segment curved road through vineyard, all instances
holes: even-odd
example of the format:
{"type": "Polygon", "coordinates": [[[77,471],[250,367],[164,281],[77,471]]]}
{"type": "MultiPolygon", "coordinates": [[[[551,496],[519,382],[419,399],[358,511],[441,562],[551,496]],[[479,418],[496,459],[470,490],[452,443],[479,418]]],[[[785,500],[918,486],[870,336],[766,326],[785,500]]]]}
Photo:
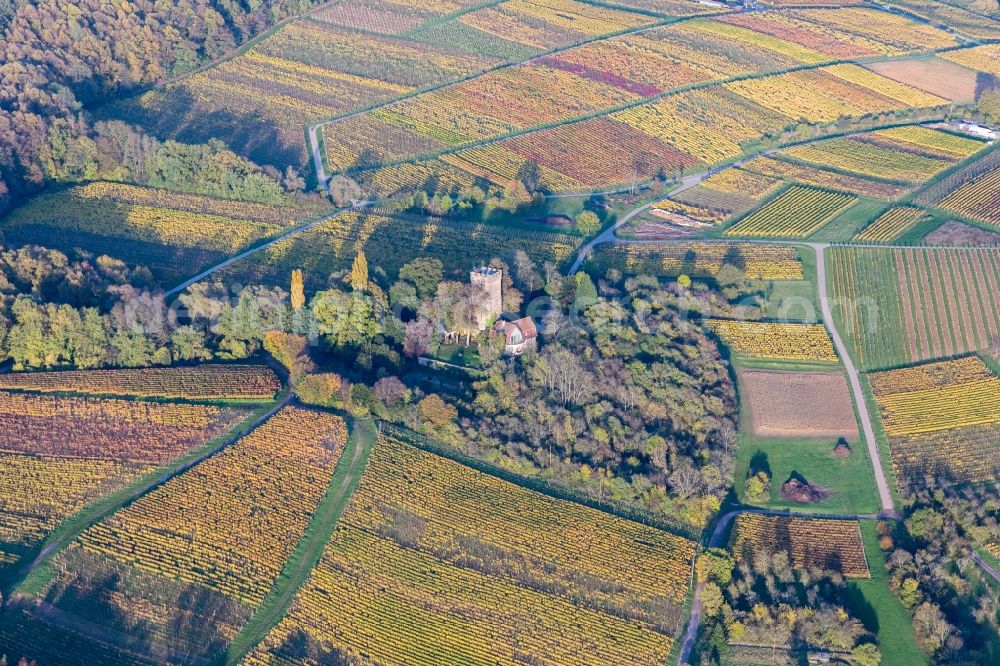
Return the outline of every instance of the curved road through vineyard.
{"type": "MultiPolygon", "coordinates": [[[[823,320],[846,369],[880,498],[882,511],[879,516],[869,515],[848,516],[824,515],[815,517],[850,519],[898,518],[877,445],[874,427],[860,380],[860,375],[834,322],[827,286],[825,251],[830,245],[826,243],[811,243],[802,241],[723,239],[634,240],[618,238],[617,230],[650,208],[655,201],[636,207],[580,248],[569,271],[570,275],[575,274],[589,257],[594,248],[603,244],[649,244],[654,245],[681,244],[694,242],[717,243],[733,242],[808,247],[815,252],[817,260],[817,289],[823,320]]],[[[330,215],[295,228],[282,235],[227,259],[195,276],[167,292],[167,296],[173,296],[189,286],[242,259],[318,225],[344,212],[338,211],[330,215]]],[[[685,664],[693,648],[700,624],[702,608],[700,598],[701,584],[696,588],[690,617],[681,647],[679,663],[685,664]]],[[[709,546],[718,546],[727,526],[738,513],[751,512],[772,515],[790,515],[784,512],[749,508],[742,508],[723,515],[709,541],[709,546]]],[[[321,157],[317,131],[320,126],[309,127],[310,147],[320,181],[324,186],[326,175],[321,157]]],[[[679,185],[670,194],[675,194],[694,187],[717,171],[713,169],[683,177],[679,185]]],[[[1000,574],[978,557],[974,557],[974,562],[989,575],[1000,581],[1000,574]]],[[[853,244],[850,247],[868,247],[884,249],[913,249],[909,246],[853,244]]],[[[357,209],[369,207],[372,202],[358,202],[357,209]]],[[[969,249],[942,246],[934,249],[969,249]]],[[[813,517],[808,514],[790,514],[802,517],[813,517]]]]}

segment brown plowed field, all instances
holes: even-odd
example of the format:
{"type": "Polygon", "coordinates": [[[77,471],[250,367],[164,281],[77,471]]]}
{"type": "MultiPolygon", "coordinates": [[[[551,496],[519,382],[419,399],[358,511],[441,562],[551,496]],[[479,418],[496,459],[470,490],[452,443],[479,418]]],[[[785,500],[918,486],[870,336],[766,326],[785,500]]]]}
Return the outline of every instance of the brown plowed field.
{"type": "Polygon", "coordinates": [[[867,68],[889,78],[950,100],[957,103],[970,103],[976,100],[977,84],[977,73],[971,70],[953,63],[935,58],[914,59],[882,62],[869,64],[867,68]]]}
{"type": "Polygon", "coordinates": [[[846,377],[841,372],[790,372],[746,370],[740,373],[743,398],[748,404],[753,435],[787,437],[793,436],[857,438],[859,433],[846,377]]]}

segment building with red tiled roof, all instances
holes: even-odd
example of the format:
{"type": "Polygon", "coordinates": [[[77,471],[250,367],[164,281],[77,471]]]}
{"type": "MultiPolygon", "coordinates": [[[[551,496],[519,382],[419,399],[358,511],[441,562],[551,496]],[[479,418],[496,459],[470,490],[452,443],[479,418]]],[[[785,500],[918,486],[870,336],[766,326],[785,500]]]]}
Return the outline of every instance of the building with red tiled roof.
{"type": "Polygon", "coordinates": [[[533,320],[529,316],[515,321],[497,321],[492,329],[494,333],[498,333],[505,336],[504,354],[513,356],[520,355],[529,350],[534,350],[537,346],[537,330],[533,320]]]}

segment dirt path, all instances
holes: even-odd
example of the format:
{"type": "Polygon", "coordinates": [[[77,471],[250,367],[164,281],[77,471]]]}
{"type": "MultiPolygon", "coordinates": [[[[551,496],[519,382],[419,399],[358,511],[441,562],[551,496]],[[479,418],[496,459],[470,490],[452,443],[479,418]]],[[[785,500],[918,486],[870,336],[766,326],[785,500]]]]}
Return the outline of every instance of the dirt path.
{"type": "MultiPolygon", "coordinates": [[[[894,505],[889,487],[879,455],[874,428],[860,380],[860,375],[834,322],[827,290],[827,277],[825,259],[825,250],[830,247],[830,243],[818,243],[766,240],[740,241],[776,245],[807,246],[814,250],[817,260],[817,284],[819,300],[824,321],[847,372],[855,406],[858,413],[884,512],[894,516],[894,505]]],[[[593,247],[601,243],[658,243],[690,243],[693,239],[683,239],[676,241],[623,241],[614,235],[616,229],[651,205],[647,204],[632,211],[616,224],[598,236],[581,249],[570,271],[571,276],[577,271],[593,247]]],[[[694,187],[696,178],[703,179],[708,172],[694,176],[682,188],[694,187]]],[[[713,242],[730,243],[735,241],[727,239],[699,239],[698,242],[713,242]]]]}
{"type": "MultiPolygon", "coordinates": [[[[504,62],[459,79],[451,79],[435,84],[423,87],[364,108],[346,112],[307,127],[309,146],[319,187],[328,190],[328,177],[319,144],[318,133],[326,125],[351,119],[398,102],[477,79],[496,72],[526,65],[542,58],[549,57],[596,42],[657,29],[670,24],[673,20],[664,18],[613,34],[598,35],[561,47],[557,47],[518,61],[504,62]]],[[[499,1],[485,3],[457,12],[449,18],[500,3],[499,1]]],[[[410,39],[403,33],[399,38],[410,39]]],[[[313,13],[321,7],[318,7],[308,13],[313,13]]],[[[698,18],[705,18],[710,15],[702,15],[698,18]]],[[[426,24],[419,29],[426,29],[426,24]]],[[[321,6],[332,4],[328,2],[321,6]]]]}
{"type": "Polygon", "coordinates": [[[374,423],[366,419],[356,419],[347,444],[351,448],[349,461],[344,459],[349,453],[345,450],[331,483],[330,494],[323,502],[324,510],[322,515],[316,514],[302,540],[286,564],[270,595],[233,642],[226,657],[226,664],[236,664],[262,640],[270,630],[287,612],[300,588],[304,585],[319,560],[336,524],[346,507],[360,479],[377,438],[377,432],[374,423]]]}
{"type": "Polygon", "coordinates": [[[86,509],[72,518],[81,527],[77,529],[69,529],[44,547],[32,561],[17,574],[16,580],[22,581],[30,576],[36,569],[45,564],[50,557],[74,539],[85,529],[115,512],[124,505],[166,483],[245,436],[264,423],[293,399],[293,394],[289,391],[287,395],[249,425],[242,428],[235,429],[216,446],[204,451],[177,467],[167,471],[161,475],[142,484],[110,505],[86,509]]]}
{"type": "MultiPolygon", "coordinates": [[[[881,516],[898,518],[878,449],[873,424],[860,380],[860,375],[833,320],[828,292],[825,253],[828,243],[807,243],[790,241],[766,240],[695,239],[699,242],[730,243],[734,242],[777,245],[808,246],[814,250],[817,260],[817,285],[823,318],[839,355],[844,363],[872,466],[883,510],[881,516]]],[[[578,271],[592,249],[599,244],[687,244],[696,240],[688,238],[672,240],[619,239],[615,233],[618,228],[652,205],[647,204],[632,211],[613,227],[608,229],[581,248],[570,271],[571,275],[578,271]]],[[[750,512],[771,515],[788,515],[807,518],[876,519],[876,515],[846,515],[797,513],[744,508],[729,512],[721,517],[708,543],[709,547],[719,547],[729,524],[739,513],[750,512]]],[[[698,583],[695,589],[690,618],[685,631],[678,664],[687,665],[696,639],[703,611],[700,595],[704,585],[698,583]]],[[[853,244],[849,247],[912,250],[910,246],[863,244],[853,244]]],[[[1000,582],[1000,574],[976,556],[976,562],[1000,582]]],[[[968,250],[968,247],[942,247],[934,249],[947,250],[968,250]]],[[[700,174],[701,180],[708,174],[700,174]]],[[[695,183],[684,188],[693,187],[695,183]]]]}

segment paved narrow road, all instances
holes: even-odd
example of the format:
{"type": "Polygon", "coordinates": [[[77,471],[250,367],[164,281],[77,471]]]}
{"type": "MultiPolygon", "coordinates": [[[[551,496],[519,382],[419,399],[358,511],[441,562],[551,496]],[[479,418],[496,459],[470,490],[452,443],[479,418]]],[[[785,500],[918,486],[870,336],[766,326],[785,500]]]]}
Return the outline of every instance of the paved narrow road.
{"type": "MultiPolygon", "coordinates": [[[[897,517],[878,449],[872,421],[860,380],[860,376],[835,325],[827,289],[827,278],[825,260],[825,251],[830,245],[826,243],[804,243],[815,252],[817,260],[817,290],[824,322],[845,367],[866,444],[882,506],[882,516],[897,517]]],[[[743,509],[728,513],[721,518],[709,542],[709,547],[719,547],[728,524],[739,513],[750,512],[768,515],[796,515],[800,517],[817,517],[851,519],[875,519],[874,515],[853,515],[797,514],[759,509],[743,509]]],[[[696,587],[691,615],[680,652],[679,663],[686,664],[694,645],[701,619],[702,607],[700,597],[703,585],[699,583],[696,587]]],[[[801,243],[785,243],[792,245],[801,245],[801,243]]],[[[582,253],[576,261],[581,261],[582,253]]]]}
{"type": "Polygon", "coordinates": [[[165,296],[169,298],[181,292],[190,286],[225,268],[238,261],[262,251],[275,244],[312,229],[342,214],[347,211],[341,210],[292,229],[285,233],[266,242],[248,249],[230,257],[216,264],[178,285],[165,292],[165,296]]]}
{"type": "MultiPolygon", "coordinates": [[[[656,202],[655,200],[636,208],[625,215],[613,225],[591,240],[580,249],[569,271],[569,275],[574,275],[589,255],[591,250],[598,244],[618,242],[617,230],[642,213],[649,209],[656,202]]],[[[674,195],[697,186],[714,171],[710,170],[683,177],[679,187],[671,190],[670,195],[674,195]]]]}
{"type": "Polygon", "coordinates": [[[1000,573],[993,566],[988,563],[977,553],[973,551],[972,554],[972,558],[977,565],[986,573],[999,583],[1000,583],[1000,573]]]}
{"type": "Polygon", "coordinates": [[[326,174],[325,167],[318,138],[318,133],[321,129],[323,125],[316,125],[308,127],[308,134],[312,158],[317,179],[318,186],[328,193],[329,191],[329,176],[326,174]]]}
{"type": "Polygon", "coordinates": [[[895,517],[895,511],[892,497],[880,457],[871,416],[860,379],[860,375],[834,322],[827,289],[827,280],[825,260],[825,251],[830,245],[826,243],[808,243],[815,252],[816,256],[818,294],[824,322],[847,372],[858,416],[860,420],[884,514],[895,517]]]}

